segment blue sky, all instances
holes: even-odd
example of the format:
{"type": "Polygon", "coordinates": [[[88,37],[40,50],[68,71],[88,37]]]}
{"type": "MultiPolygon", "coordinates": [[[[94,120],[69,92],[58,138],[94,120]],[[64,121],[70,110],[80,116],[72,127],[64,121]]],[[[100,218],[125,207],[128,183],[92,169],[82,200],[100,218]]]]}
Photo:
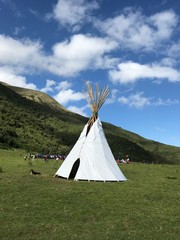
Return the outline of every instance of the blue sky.
{"type": "Polygon", "coordinates": [[[110,89],[111,93],[99,113],[100,119],[138,134],[146,138],[170,145],[180,146],[180,51],[180,2],[176,0],[99,0],[44,0],[0,0],[0,80],[12,85],[39,90],[50,95],[66,108],[85,116],[92,115],[83,96],[84,80],[99,84],[101,88],[107,85],[110,89]]]}

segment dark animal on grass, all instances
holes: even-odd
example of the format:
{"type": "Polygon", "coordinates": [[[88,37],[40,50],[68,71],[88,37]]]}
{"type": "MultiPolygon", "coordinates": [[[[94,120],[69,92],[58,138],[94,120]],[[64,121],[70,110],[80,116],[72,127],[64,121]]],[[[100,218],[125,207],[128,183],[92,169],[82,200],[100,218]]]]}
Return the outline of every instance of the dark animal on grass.
{"type": "Polygon", "coordinates": [[[32,169],[31,168],[30,173],[33,175],[41,175],[41,173],[39,172],[37,172],[32,169]]]}

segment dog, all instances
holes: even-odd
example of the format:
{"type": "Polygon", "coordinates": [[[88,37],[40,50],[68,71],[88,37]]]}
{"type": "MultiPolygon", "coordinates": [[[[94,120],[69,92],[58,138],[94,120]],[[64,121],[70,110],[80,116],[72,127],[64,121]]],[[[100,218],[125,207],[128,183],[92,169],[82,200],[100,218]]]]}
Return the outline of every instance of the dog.
{"type": "Polygon", "coordinates": [[[32,169],[31,168],[30,173],[33,175],[41,175],[41,173],[39,172],[37,172],[32,169]]]}

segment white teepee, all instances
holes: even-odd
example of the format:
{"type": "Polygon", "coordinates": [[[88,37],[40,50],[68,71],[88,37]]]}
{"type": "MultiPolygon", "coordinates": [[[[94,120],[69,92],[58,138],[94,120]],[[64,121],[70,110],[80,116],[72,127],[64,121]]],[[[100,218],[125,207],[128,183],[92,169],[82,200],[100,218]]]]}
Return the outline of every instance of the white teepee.
{"type": "Polygon", "coordinates": [[[85,94],[87,102],[91,108],[92,112],[92,117],[91,117],[81,133],[79,138],[74,146],[54,176],[59,176],[64,178],[77,180],[100,181],[125,181],[127,180],[121,171],[116,162],[106,139],[102,126],[101,122],[98,116],[98,111],[106,99],[109,94],[109,89],[105,88],[99,93],[98,85],[96,85],[96,90],[95,95],[92,86],[93,85],[85,83],[88,93],[88,98],[86,94],[85,94]]]}

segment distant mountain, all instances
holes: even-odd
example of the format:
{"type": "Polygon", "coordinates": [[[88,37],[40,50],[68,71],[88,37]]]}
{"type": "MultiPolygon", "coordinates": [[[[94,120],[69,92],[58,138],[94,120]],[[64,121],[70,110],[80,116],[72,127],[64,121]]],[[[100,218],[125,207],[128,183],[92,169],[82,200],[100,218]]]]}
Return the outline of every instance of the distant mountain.
{"type": "Polygon", "coordinates": [[[2,82],[0,83],[8,87],[23,97],[25,97],[25,98],[41,104],[43,105],[47,105],[56,110],[60,110],[62,109],[68,111],[54,99],[48,95],[42,92],[34,90],[18,87],[12,86],[2,82]]]}
{"type": "MultiPolygon", "coordinates": [[[[0,83],[0,148],[19,148],[27,150],[28,152],[48,154],[67,154],[78,139],[79,135],[88,119],[84,117],[69,111],[62,106],[52,98],[46,94],[41,92],[12,86],[2,83],[0,83]]],[[[108,123],[103,123],[103,126],[106,136],[115,158],[123,158],[128,154],[131,160],[139,162],[152,162],[176,164],[180,163],[180,148],[167,145],[161,143],[146,139],[138,135],[108,123]]]]}

